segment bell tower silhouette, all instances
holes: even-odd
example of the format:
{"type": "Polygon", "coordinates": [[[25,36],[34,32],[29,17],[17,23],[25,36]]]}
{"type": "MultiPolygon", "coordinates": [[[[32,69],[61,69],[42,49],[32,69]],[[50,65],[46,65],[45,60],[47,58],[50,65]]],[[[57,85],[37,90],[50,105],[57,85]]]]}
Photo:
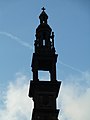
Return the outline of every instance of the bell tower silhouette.
{"type": "Polygon", "coordinates": [[[56,100],[58,96],[59,91],[61,83],[61,81],[57,81],[56,76],[56,66],[57,58],[58,54],[55,54],[54,39],[54,33],[51,28],[48,24],[47,20],[48,18],[48,16],[45,11],[45,9],[43,6],[40,16],[39,15],[40,22],[39,26],[36,29],[36,39],[34,44],[35,48],[35,50],[33,54],[31,67],[32,67],[33,76],[33,80],[30,81],[29,97],[33,98],[34,103],[34,107],[32,115],[32,120],[58,120],[58,115],[59,111],[60,110],[56,109],[56,100]],[[45,81],[45,80],[40,81],[38,77],[38,71],[40,70],[45,71],[49,71],[50,75],[50,81],[45,81]]]}

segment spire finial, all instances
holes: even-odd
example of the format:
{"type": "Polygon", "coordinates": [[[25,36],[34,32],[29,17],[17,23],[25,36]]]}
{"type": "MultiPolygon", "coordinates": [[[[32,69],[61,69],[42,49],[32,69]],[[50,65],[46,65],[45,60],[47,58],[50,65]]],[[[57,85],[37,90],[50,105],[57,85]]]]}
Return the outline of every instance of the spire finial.
{"type": "Polygon", "coordinates": [[[45,11],[46,10],[43,6],[42,10],[45,11]]]}

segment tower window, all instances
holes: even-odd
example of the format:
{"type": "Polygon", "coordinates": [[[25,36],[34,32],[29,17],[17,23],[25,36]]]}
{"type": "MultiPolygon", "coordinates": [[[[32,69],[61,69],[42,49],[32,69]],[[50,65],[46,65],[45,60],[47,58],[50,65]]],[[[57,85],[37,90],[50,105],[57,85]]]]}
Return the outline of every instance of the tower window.
{"type": "Polygon", "coordinates": [[[45,46],[45,38],[43,41],[43,46],[45,46]]]}
{"type": "Polygon", "coordinates": [[[37,47],[39,47],[39,43],[38,42],[37,47]]]}
{"type": "Polygon", "coordinates": [[[45,21],[42,22],[45,23],[45,21]]]}

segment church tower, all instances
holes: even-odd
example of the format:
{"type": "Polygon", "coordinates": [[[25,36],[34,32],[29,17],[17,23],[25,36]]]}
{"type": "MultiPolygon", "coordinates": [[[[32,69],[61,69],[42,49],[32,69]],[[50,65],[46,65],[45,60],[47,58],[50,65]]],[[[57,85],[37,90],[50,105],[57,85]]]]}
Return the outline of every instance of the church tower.
{"type": "Polygon", "coordinates": [[[36,39],[34,44],[35,48],[35,50],[33,54],[31,67],[32,67],[33,76],[33,80],[30,81],[29,97],[33,98],[34,106],[32,114],[32,119],[30,120],[58,120],[58,115],[59,111],[56,107],[56,100],[58,96],[59,91],[61,83],[61,81],[57,81],[56,74],[56,65],[58,54],[56,54],[56,51],[54,45],[54,33],[51,28],[48,24],[48,16],[45,11],[45,8],[42,8],[42,11],[39,17],[40,21],[40,23],[38,27],[36,29],[36,39]],[[49,71],[50,75],[50,80],[48,81],[43,80],[39,80],[38,75],[38,71],[49,71]]]}

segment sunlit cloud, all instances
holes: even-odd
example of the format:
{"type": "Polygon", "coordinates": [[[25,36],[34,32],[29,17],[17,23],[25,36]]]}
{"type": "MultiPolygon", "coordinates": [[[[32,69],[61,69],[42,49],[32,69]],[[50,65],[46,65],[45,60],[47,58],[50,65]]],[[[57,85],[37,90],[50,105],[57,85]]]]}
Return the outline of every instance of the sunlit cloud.
{"type": "Polygon", "coordinates": [[[19,73],[19,74],[16,75],[16,79],[15,82],[10,82],[6,92],[6,95],[4,97],[4,103],[3,107],[4,105],[3,109],[0,109],[0,120],[21,120],[19,119],[25,120],[29,120],[31,115],[33,104],[31,99],[29,99],[28,94],[28,80],[27,76],[23,75],[19,73]]]}
{"type": "MultiPolygon", "coordinates": [[[[90,110],[90,72],[86,72],[78,76],[74,75],[68,76],[67,77],[64,81],[62,81],[61,89],[59,93],[57,104],[58,104],[58,108],[60,109],[59,119],[62,120],[90,120],[90,114],[89,116],[90,110]]],[[[23,120],[27,120],[31,119],[33,106],[33,101],[28,97],[29,83],[29,79],[27,76],[20,73],[17,73],[16,75],[16,79],[10,82],[7,88],[6,94],[4,94],[4,96],[2,98],[4,97],[3,102],[4,103],[3,106],[5,107],[1,108],[0,109],[0,119],[3,120],[7,119],[8,120],[18,120],[22,119],[23,120]]]]}
{"type": "Polygon", "coordinates": [[[89,116],[90,112],[90,73],[88,72],[83,73],[81,76],[73,76],[67,77],[66,81],[62,83],[61,92],[59,96],[59,106],[61,106],[61,112],[60,116],[61,120],[90,120],[90,114],[89,116]]]}

